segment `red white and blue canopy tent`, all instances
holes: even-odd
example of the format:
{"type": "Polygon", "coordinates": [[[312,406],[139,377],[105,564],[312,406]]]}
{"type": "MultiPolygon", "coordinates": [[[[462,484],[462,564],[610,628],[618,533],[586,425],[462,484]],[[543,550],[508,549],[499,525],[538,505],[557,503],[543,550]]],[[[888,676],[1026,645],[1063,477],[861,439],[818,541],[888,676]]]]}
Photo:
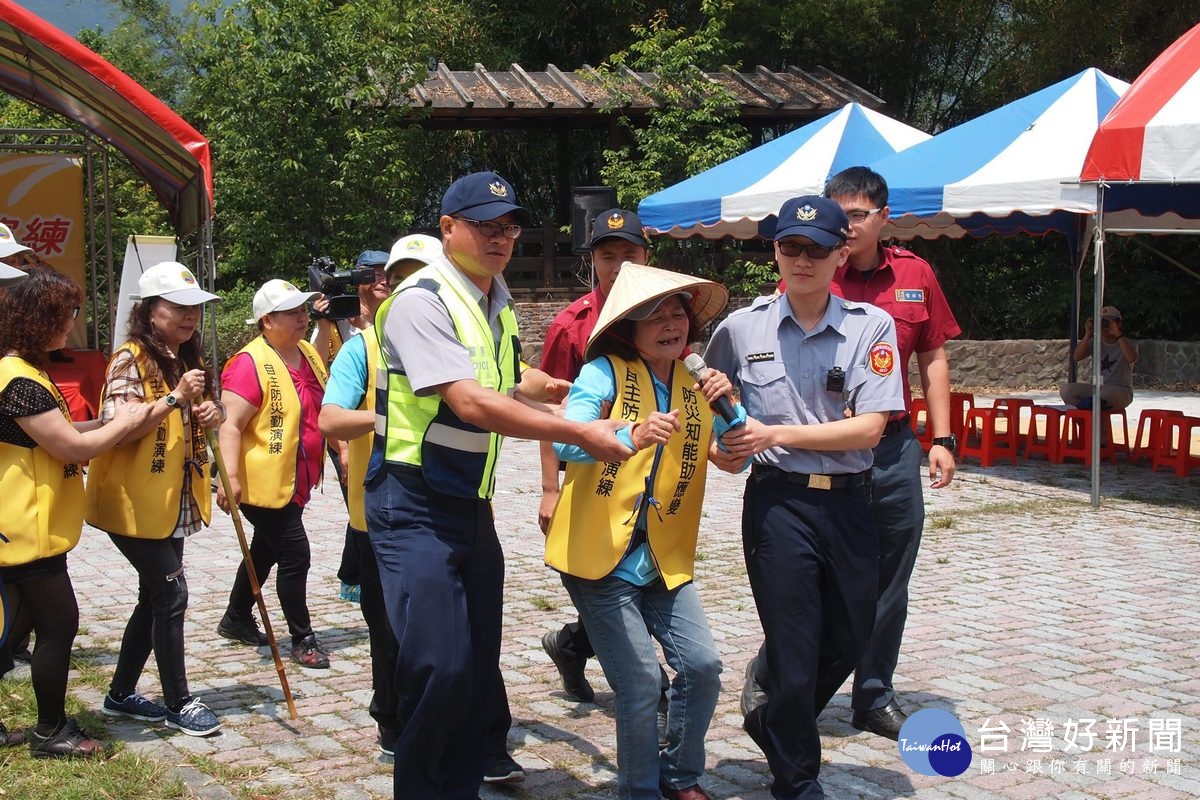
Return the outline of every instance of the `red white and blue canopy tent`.
{"type": "MultiPolygon", "coordinates": [[[[0,0],[0,90],[62,115],[124,155],[165,205],[178,236],[195,237],[193,270],[210,289],[216,278],[211,241],[213,185],[208,141],[178,115],[122,71],[62,31],[10,0],[0,0]]],[[[112,287],[112,250],[110,242],[106,248],[108,282],[112,287]]],[[[98,275],[104,266],[93,262],[92,275],[98,275]]],[[[92,220],[92,224],[106,226],[106,221],[92,220]]]]}
{"type": "MultiPolygon", "coordinates": [[[[1112,212],[1132,208],[1145,214],[1162,213],[1182,218],[1169,230],[1176,233],[1200,233],[1200,25],[1195,26],[1159,55],[1137,79],[1101,123],[1087,153],[1079,178],[1081,183],[1095,185],[1097,207],[1104,209],[1095,229],[1095,290],[1092,315],[1098,319],[1103,302],[1104,282],[1104,234],[1109,233],[1163,232],[1161,228],[1148,229],[1130,224],[1112,212]]],[[[1094,405],[1099,406],[1099,374],[1094,370],[1094,405]]],[[[1096,492],[1098,468],[1093,466],[1093,504],[1099,503],[1096,492]]],[[[1092,364],[1099,364],[1099,338],[1095,340],[1092,364]]],[[[1098,465],[1099,437],[1093,443],[1093,465],[1098,465]]]]}
{"type": "Polygon", "coordinates": [[[928,139],[928,134],[852,102],[837,111],[645,198],[638,207],[639,218],[651,233],[680,238],[696,236],[712,239],[727,237],[746,239],[773,234],[776,213],[785,200],[803,194],[820,194],[828,178],[847,167],[869,163],[928,139]]]}

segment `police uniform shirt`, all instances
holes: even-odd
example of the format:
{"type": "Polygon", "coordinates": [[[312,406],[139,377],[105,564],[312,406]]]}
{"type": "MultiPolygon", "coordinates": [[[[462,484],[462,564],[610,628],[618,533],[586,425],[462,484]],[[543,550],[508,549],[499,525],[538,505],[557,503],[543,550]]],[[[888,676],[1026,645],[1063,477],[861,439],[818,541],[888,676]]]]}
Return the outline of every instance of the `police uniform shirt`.
{"type": "MultiPolygon", "coordinates": [[[[904,409],[902,373],[898,363],[894,322],[885,312],[869,304],[850,302],[831,295],[823,319],[807,334],[794,316],[786,295],[757,299],[750,307],[733,312],[715,331],[704,355],[707,365],[725,373],[734,384],[749,415],[766,424],[799,425],[843,420],[847,413],[892,412],[904,409]],[[828,373],[836,366],[844,372],[842,391],[827,391],[828,373]]],[[[755,461],[791,472],[813,474],[845,474],[861,472],[873,466],[871,449],[824,451],[773,447],[754,457],[755,461]]]]}
{"type": "MultiPolygon", "coordinates": [[[[393,301],[383,325],[383,352],[389,369],[405,372],[416,395],[430,395],[436,386],[465,379],[476,380],[476,373],[468,349],[457,337],[454,325],[447,310],[434,291],[417,286],[403,290],[393,301]]],[[[457,281],[463,293],[477,302],[489,321],[494,337],[498,343],[501,327],[499,316],[502,310],[512,303],[512,297],[501,277],[493,278],[490,295],[486,296],[455,267],[451,266],[446,271],[457,281]]]]}

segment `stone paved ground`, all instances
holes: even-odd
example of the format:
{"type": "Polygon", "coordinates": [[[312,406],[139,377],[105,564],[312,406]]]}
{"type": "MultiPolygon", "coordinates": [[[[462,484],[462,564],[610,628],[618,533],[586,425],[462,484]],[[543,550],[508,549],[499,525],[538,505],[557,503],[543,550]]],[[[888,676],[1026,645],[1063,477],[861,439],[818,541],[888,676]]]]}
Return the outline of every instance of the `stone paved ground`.
{"type": "MultiPolygon", "coordinates": [[[[968,462],[951,488],[927,492],[929,519],[912,590],[913,605],[896,685],[906,706],[951,710],[961,721],[976,757],[967,772],[957,778],[925,777],[907,767],[890,741],[852,729],[847,695],[839,695],[822,717],[825,791],[834,798],[1179,798],[1200,796],[1200,587],[1200,475],[1183,479],[1124,464],[1103,466],[1103,507],[1090,508],[1088,474],[1082,466],[1038,463],[985,469],[968,462]],[[1062,734],[1066,723],[1095,718],[1099,738],[1091,751],[1068,750],[1062,734]],[[1127,720],[1137,739],[1107,750],[1104,732],[1107,720],[1127,720]],[[980,726],[1003,723],[1011,729],[1006,745],[981,753],[980,726]],[[1035,736],[1022,745],[1022,721],[1041,718],[1054,725],[1047,752],[1035,736]],[[1150,719],[1165,727],[1151,751],[1150,719]]],[[[114,725],[113,737],[180,768],[197,797],[391,798],[390,763],[377,755],[368,704],[367,636],[357,606],[338,600],[336,578],[344,521],[340,495],[330,488],[305,513],[315,555],[309,593],[315,626],[331,652],[332,670],[308,671],[286,662],[301,718],[290,722],[268,652],[227,643],[214,633],[239,555],[228,517],[189,541],[188,659],[192,688],[221,715],[223,733],[203,740],[140,724],[114,725]]],[[[509,740],[529,779],[513,789],[484,788],[483,798],[600,798],[616,796],[611,692],[600,691],[595,706],[565,700],[539,637],[574,615],[559,581],[542,564],[542,537],[534,522],[539,495],[535,448],[530,442],[514,441],[506,446],[495,507],[508,565],[503,662],[515,722],[509,740]]],[[[718,473],[709,477],[697,580],[724,661],[723,692],[708,738],[708,773],[702,782],[715,798],[769,799],[766,761],[741,729],[737,706],[744,665],[761,637],[742,563],[738,530],[742,479],[718,473]]],[[[105,537],[89,530],[70,562],[82,609],[81,652],[110,671],[131,601],[134,573],[105,537]]],[[[98,708],[101,689],[76,681],[75,692],[98,708]]],[[[140,688],[154,698],[159,691],[152,664],[140,688]]],[[[594,685],[607,688],[594,663],[588,673],[594,685]]]]}

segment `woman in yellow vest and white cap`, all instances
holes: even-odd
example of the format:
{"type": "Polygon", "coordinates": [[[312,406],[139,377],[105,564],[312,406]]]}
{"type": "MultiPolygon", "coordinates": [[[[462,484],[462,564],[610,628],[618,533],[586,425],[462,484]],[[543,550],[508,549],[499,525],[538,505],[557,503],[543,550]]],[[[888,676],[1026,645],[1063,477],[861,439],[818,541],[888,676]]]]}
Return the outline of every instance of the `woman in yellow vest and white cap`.
{"type": "Polygon", "coordinates": [[[184,658],[184,620],[189,598],[183,562],[184,540],[211,520],[211,495],[207,448],[203,428],[216,428],[223,420],[223,409],[204,395],[211,394],[212,376],[204,362],[200,326],[203,304],[221,298],[200,288],[192,272],[180,262],[162,262],[143,272],[129,320],[128,340],[115,350],[109,363],[102,398],[101,419],[107,419],[123,404],[147,404],[151,410],[145,422],[122,441],[121,446],[95,459],[88,469],[86,522],[107,533],[138,574],[138,600],[128,620],[112,681],[101,708],[103,714],[164,723],[189,735],[204,736],[220,729],[216,716],[189,691],[184,658]],[[152,650],[156,658],[164,704],[154,703],[137,692],[137,683],[152,650]]]}
{"type": "MultiPolygon", "coordinates": [[[[301,291],[287,281],[275,279],[264,284],[254,296],[252,321],[262,333],[228,361],[222,373],[223,399],[229,416],[220,431],[220,444],[234,497],[226,498],[223,487],[218,487],[217,502],[226,511],[235,502],[255,530],[249,549],[258,579],[265,583],[272,567],[278,565],[276,589],[292,638],[292,659],[306,668],[329,668],[329,659],[313,632],[307,601],[307,577],[312,557],[302,518],[303,509],[322,474],[326,443],[317,425],[327,374],[323,361],[305,337],[310,322],[306,303],[321,294],[301,291]]],[[[267,644],[253,617],[254,600],[244,564],[237,572],[227,608],[217,630],[221,636],[253,645],[267,644]]]]}
{"type": "Polygon", "coordinates": [[[619,275],[586,346],[585,363],[568,396],[565,416],[570,420],[625,419],[633,425],[617,434],[638,452],[622,463],[595,462],[577,447],[555,444],[557,455],[568,463],[563,488],[548,529],[545,563],[560,572],[616,696],[618,795],[623,800],[651,800],[662,796],[695,800],[709,797],[698,785],[705,763],[704,738],[719,696],[721,663],[692,578],[710,442],[729,427],[706,403],[732,391],[727,378],[709,370],[700,393],[681,359],[687,345],[725,307],[727,291],[717,283],[626,262],[619,275]],[[655,640],[660,643],[669,666],[676,672],[669,697],[667,746],[659,753],[657,723],[660,682],[655,640]]]}
{"type": "MultiPolygon", "coordinates": [[[[32,631],[37,635],[30,667],[39,720],[26,736],[33,757],[101,757],[107,749],[66,715],[65,702],[72,644],[78,628],[78,607],[68,571],[66,554],[79,542],[84,516],[84,486],[80,464],[105,452],[144,422],[150,408],[130,405],[101,427],[98,422],[72,423],[64,398],[44,371],[49,352],[63,347],[82,304],[82,293],[70,278],[48,269],[34,268],[24,280],[0,290],[0,342],[5,354],[0,360],[0,520],[0,581],[5,586],[7,613],[11,622],[10,635],[18,640],[32,631]]],[[[20,743],[11,732],[3,737],[6,744],[20,743]]]]}

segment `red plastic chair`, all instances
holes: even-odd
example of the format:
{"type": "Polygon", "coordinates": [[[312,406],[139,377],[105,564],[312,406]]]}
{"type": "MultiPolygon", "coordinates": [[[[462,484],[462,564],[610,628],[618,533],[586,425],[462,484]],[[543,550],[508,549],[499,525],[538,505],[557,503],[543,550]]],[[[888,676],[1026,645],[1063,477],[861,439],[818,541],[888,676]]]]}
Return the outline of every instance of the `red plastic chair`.
{"type": "Polygon", "coordinates": [[[1003,409],[973,407],[967,412],[964,424],[964,436],[960,441],[960,457],[976,457],[984,467],[991,467],[997,458],[1008,458],[1015,465],[1018,459],[1016,429],[1005,417],[1003,409]],[[1005,431],[1000,431],[997,425],[998,420],[1005,420],[1005,431]]]}
{"type": "Polygon", "coordinates": [[[1143,458],[1152,461],[1159,445],[1161,427],[1163,420],[1169,417],[1177,417],[1184,416],[1182,411],[1167,409],[1143,409],[1140,415],[1136,432],[1130,443],[1130,448],[1128,459],[1130,463],[1136,463],[1143,458]]]}
{"type": "Polygon", "coordinates": [[[1163,419],[1160,430],[1159,445],[1152,462],[1152,471],[1157,471],[1159,466],[1173,467],[1177,477],[1186,477],[1192,468],[1200,468],[1200,455],[1191,454],[1191,441],[1194,435],[1200,435],[1200,418],[1181,416],[1168,416],[1163,419]]]}
{"type": "MultiPolygon", "coordinates": [[[[1062,459],[1073,458],[1082,460],[1085,465],[1091,465],[1092,450],[1091,448],[1093,411],[1089,409],[1071,409],[1064,412],[1060,443],[1060,454],[1062,459]]],[[[1115,463],[1117,450],[1113,442],[1111,432],[1102,436],[1100,452],[1100,457],[1115,463]]],[[[1118,415],[1123,419],[1124,412],[1105,411],[1103,419],[1108,422],[1118,415]]]]}
{"type": "Polygon", "coordinates": [[[923,398],[913,398],[910,413],[910,426],[922,448],[927,454],[932,446],[933,431],[929,416],[927,401],[923,398]]]}
{"type": "Polygon", "coordinates": [[[951,431],[961,442],[964,438],[965,421],[968,413],[975,405],[974,394],[965,392],[951,392],[950,399],[950,419],[951,431]]]}
{"type": "Polygon", "coordinates": [[[1003,415],[1016,432],[1018,441],[1022,442],[1022,434],[1020,427],[1022,409],[1027,408],[1032,409],[1034,402],[1032,398],[1022,398],[1008,397],[1006,398],[997,398],[993,403],[993,408],[1003,411],[1003,415]]]}
{"type": "Polygon", "coordinates": [[[1044,455],[1050,463],[1062,463],[1060,441],[1063,413],[1057,408],[1033,405],[1031,408],[1029,425],[1025,437],[1025,458],[1031,458],[1035,455],[1044,455]]]}

